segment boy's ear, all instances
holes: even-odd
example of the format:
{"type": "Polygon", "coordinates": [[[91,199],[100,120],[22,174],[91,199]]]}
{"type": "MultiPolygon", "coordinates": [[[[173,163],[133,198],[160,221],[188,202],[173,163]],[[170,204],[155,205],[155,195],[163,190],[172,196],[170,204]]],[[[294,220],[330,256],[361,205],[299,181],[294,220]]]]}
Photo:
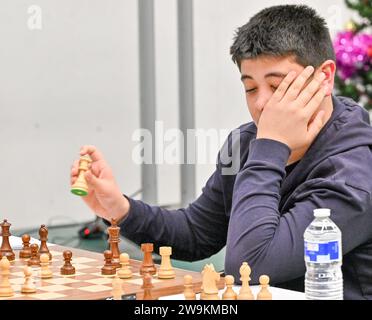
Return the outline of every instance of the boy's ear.
{"type": "Polygon", "coordinates": [[[327,87],[328,89],[326,95],[329,96],[331,95],[334,87],[334,81],[336,70],[336,65],[334,61],[332,60],[326,60],[317,70],[317,72],[321,72],[325,73],[326,77],[324,81],[323,82],[327,87]]]}

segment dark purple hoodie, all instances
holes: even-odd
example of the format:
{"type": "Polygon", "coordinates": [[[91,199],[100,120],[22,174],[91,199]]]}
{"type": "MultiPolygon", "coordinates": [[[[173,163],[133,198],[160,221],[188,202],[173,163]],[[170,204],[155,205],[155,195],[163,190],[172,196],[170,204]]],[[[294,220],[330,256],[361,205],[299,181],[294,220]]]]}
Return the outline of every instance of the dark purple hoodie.
{"type": "MultiPolygon", "coordinates": [[[[136,243],[153,242],[156,250],[165,245],[174,247],[172,258],[192,261],[207,258],[226,246],[225,274],[231,274],[239,281],[239,269],[243,261],[247,261],[251,268],[252,284],[258,283],[259,275],[266,274],[270,276],[270,285],[303,291],[305,270],[303,233],[313,219],[313,208],[331,208],[331,218],[342,231],[344,292],[345,299],[372,299],[372,146],[372,130],[367,112],[350,99],[333,97],[334,110],[330,119],[304,156],[296,165],[286,169],[286,165],[291,150],[282,143],[267,139],[255,139],[257,126],[252,122],[239,127],[241,148],[238,173],[231,175],[222,174],[222,170],[230,165],[222,163],[220,154],[216,170],[208,180],[199,198],[185,209],[167,210],[154,206],[150,206],[138,200],[129,199],[131,207],[129,214],[120,225],[122,234],[136,243]]],[[[233,141],[230,134],[227,145],[232,150],[233,141]]]]}

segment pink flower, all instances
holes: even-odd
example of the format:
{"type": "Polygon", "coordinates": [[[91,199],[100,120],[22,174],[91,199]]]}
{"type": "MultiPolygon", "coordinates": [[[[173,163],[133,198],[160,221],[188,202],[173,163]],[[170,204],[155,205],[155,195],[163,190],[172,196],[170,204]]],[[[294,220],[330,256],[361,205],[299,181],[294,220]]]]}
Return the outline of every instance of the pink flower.
{"type": "Polygon", "coordinates": [[[338,73],[340,77],[344,80],[352,77],[359,70],[365,70],[370,68],[372,60],[372,35],[361,33],[354,34],[352,31],[338,33],[334,42],[334,46],[336,57],[336,61],[338,68],[338,73]]]}

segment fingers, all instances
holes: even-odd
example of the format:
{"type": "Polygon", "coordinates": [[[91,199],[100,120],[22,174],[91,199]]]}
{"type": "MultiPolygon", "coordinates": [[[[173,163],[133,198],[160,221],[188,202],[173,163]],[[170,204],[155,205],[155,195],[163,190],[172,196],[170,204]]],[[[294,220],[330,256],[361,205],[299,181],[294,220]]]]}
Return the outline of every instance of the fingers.
{"type": "Polygon", "coordinates": [[[324,122],[323,117],[324,119],[325,112],[324,110],[320,110],[314,119],[311,123],[308,128],[308,132],[310,141],[313,141],[317,136],[323,127],[324,126],[324,122]]]}
{"type": "Polygon", "coordinates": [[[76,159],[73,163],[71,167],[71,177],[74,176],[78,174],[79,160],[80,159],[76,159]]]}
{"type": "Polygon", "coordinates": [[[93,187],[96,187],[98,182],[98,180],[94,174],[89,170],[85,173],[85,176],[84,174],[86,180],[88,184],[89,185],[93,187]]]}
{"type": "Polygon", "coordinates": [[[104,158],[103,154],[94,146],[92,145],[85,145],[81,147],[80,153],[81,155],[88,154],[89,154],[93,161],[89,165],[89,167],[93,174],[97,177],[99,177],[102,171],[109,167],[109,166],[104,158]]]}
{"type": "Polygon", "coordinates": [[[84,155],[88,154],[92,159],[94,161],[104,160],[104,158],[102,154],[95,146],[91,145],[85,145],[81,147],[80,151],[80,155],[84,155]]]}
{"type": "Polygon", "coordinates": [[[78,170],[79,165],[79,161],[78,159],[74,161],[72,167],[71,165],[70,177],[70,181],[71,185],[75,182],[78,176],[78,173],[79,169],[78,170]]]}
{"type": "Polygon", "coordinates": [[[273,98],[278,101],[279,101],[283,98],[286,93],[288,88],[293,81],[296,77],[296,72],[294,71],[290,71],[284,78],[276,90],[273,95],[273,98]]]}
{"type": "Polygon", "coordinates": [[[77,178],[77,176],[75,177],[71,177],[70,180],[70,186],[71,186],[76,182],[77,178]]]}
{"type": "MultiPolygon", "coordinates": [[[[100,172],[105,168],[105,161],[101,153],[95,146],[91,145],[83,145],[80,150],[80,156],[88,155],[92,158],[93,162],[88,165],[88,169],[85,173],[85,178],[88,184],[92,190],[100,183],[96,175],[99,176],[100,172]]],[[[76,159],[73,163],[71,167],[70,176],[70,184],[73,185],[76,181],[78,177],[79,173],[79,169],[80,159],[76,159]]]]}
{"type": "MultiPolygon", "coordinates": [[[[98,178],[89,170],[85,172],[84,176],[86,180],[87,183],[92,187],[96,187],[98,182],[98,178]]],[[[73,175],[71,172],[70,184],[73,185],[77,179],[78,178],[78,174],[77,173],[73,175]]]]}
{"type": "Polygon", "coordinates": [[[305,87],[299,95],[297,99],[297,102],[298,100],[300,106],[306,106],[319,89],[326,77],[326,76],[322,71],[320,74],[313,78],[311,82],[305,87]]]}
{"type": "Polygon", "coordinates": [[[288,90],[286,94],[286,97],[290,100],[295,100],[304,86],[306,82],[314,72],[314,67],[311,66],[307,66],[293,82],[288,90]]]}
{"type": "Polygon", "coordinates": [[[304,109],[303,110],[305,113],[305,115],[309,120],[319,107],[320,105],[323,101],[327,93],[327,88],[323,86],[321,86],[316,93],[306,105],[304,109]]]}

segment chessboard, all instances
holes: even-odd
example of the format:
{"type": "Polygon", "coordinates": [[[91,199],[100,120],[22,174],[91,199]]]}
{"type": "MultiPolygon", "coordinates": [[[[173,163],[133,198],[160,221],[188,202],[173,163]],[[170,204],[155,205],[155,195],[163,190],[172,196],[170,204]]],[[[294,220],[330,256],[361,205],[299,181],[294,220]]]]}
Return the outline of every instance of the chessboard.
{"type": "MultiPolygon", "coordinates": [[[[53,277],[49,279],[41,279],[40,274],[40,267],[32,267],[33,273],[33,277],[36,288],[36,293],[25,294],[21,292],[21,287],[24,282],[24,277],[23,268],[27,263],[27,259],[19,259],[19,251],[15,250],[16,259],[11,262],[9,279],[15,294],[11,297],[0,297],[0,300],[89,300],[112,299],[112,283],[115,276],[106,276],[101,274],[101,269],[104,264],[104,255],[98,253],[55,245],[50,250],[52,257],[50,264],[50,268],[53,273],[53,277]],[[73,253],[71,262],[77,272],[73,275],[60,275],[60,269],[63,264],[63,251],[69,250],[73,253]]],[[[152,279],[153,287],[151,291],[153,298],[157,299],[162,296],[167,296],[182,293],[184,289],[184,275],[191,275],[193,278],[193,286],[195,292],[201,292],[202,277],[201,273],[174,268],[176,276],[172,279],[158,279],[156,273],[152,279]]],[[[142,290],[143,279],[139,272],[142,262],[130,259],[130,266],[133,274],[132,278],[127,279],[123,279],[123,299],[132,300],[136,299],[141,300],[143,296],[143,288],[142,290]]],[[[219,285],[222,288],[224,284],[222,278],[219,285]]],[[[157,270],[159,270],[160,265],[155,265],[157,270]]]]}

